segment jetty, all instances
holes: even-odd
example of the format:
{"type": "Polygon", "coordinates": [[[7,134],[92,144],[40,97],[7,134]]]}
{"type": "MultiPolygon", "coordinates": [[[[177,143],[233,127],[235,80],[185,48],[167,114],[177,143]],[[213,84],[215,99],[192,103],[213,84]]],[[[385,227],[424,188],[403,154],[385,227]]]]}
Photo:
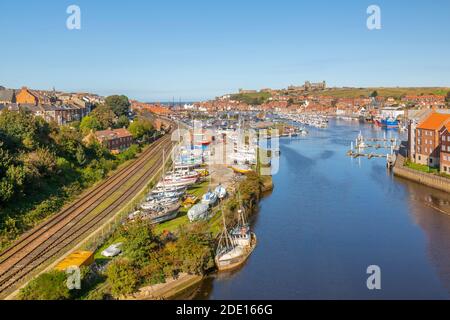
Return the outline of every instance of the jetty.
{"type": "Polygon", "coordinates": [[[395,163],[396,159],[396,152],[398,152],[400,146],[399,141],[395,138],[386,138],[386,136],[383,138],[365,138],[360,131],[358,136],[353,143],[352,140],[350,149],[347,153],[347,155],[353,158],[359,158],[363,157],[368,159],[379,158],[386,158],[387,167],[392,168],[395,163]],[[373,149],[377,150],[384,149],[390,150],[388,153],[382,153],[372,152],[373,149]],[[378,143],[376,144],[368,144],[367,141],[378,143]]]}

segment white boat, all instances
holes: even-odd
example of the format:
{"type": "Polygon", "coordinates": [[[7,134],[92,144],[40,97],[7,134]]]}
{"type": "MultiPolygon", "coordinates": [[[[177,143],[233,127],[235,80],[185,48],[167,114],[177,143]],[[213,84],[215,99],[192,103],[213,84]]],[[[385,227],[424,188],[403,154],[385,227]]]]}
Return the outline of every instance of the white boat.
{"type": "Polygon", "coordinates": [[[188,178],[170,177],[166,177],[166,179],[162,182],[161,182],[156,186],[159,187],[157,188],[166,186],[167,187],[186,187],[196,183],[198,179],[198,178],[188,178]]]}
{"type": "Polygon", "coordinates": [[[180,186],[176,187],[176,186],[174,187],[159,187],[152,190],[152,193],[157,194],[159,194],[163,192],[184,192],[186,191],[186,187],[184,186],[180,186]]]}
{"type": "Polygon", "coordinates": [[[201,202],[209,206],[213,206],[217,203],[218,197],[216,193],[210,191],[203,195],[201,202]]]}
{"type": "Polygon", "coordinates": [[[227,196],[227,192],[226,188],[221,185],[220,185],[216,187],[214,191],[219,199],[221,200],[225,198],[227,196]]]}

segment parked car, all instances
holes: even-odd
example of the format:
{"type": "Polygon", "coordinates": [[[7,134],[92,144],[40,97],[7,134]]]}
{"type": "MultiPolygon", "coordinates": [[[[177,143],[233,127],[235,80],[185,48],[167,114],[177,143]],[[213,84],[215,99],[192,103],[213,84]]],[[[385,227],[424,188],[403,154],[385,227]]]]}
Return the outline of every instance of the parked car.
{"type": "Polygon", "coordinates": [[[122,253],[121,246],[122,248],[122,243],[118,243],[112,245],[103,251],[101,253],[102,256],[110,258],[115,257],[122,253]]]}

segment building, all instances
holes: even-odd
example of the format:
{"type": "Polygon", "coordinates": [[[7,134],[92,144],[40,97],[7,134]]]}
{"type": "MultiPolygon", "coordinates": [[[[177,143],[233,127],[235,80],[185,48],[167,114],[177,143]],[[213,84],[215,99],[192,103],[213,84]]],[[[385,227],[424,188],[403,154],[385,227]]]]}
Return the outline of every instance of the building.
{"type": "Polygon", "coordinates": [[[16,102],[19,104],[34,105],[36,106],[41,102],[38,94],[31,90],[26,87],[22,87],[22,88],[16,95],[16,102]]]}
{"type": "Polygon", "coordinates": [[[123,128],[124,129],[120,129],[97,131],[95,134],[97,140],[101,143],[113,153],[119,153],[130,147],[133,143],[133,138],[131,134],[128,130],[123,128]]]}
{"type": "Polygon", "coordinates": [[[448,123],[442,127],[440,134],[440,143],[441,147],[440,158],[440,171],[447,174],[450,174],[450,123],[448,123]]]}
{"type": "Polygon", "coordinates": [[[441,151],[440,144],[441,142],[440,135],[444,126],[450,122],[450,114],[442,114],[433,112],[420,123],[416,127],[414,159],[414,162],[432,167],[439,168],[440,166],[441,151]]]}
{"type": "Polygon", "coordinates": [[[5,104],[15,103],[16,98],[15,97],[15,91],[11,89],[0,88],[0,103],[7,105],[5,104]]]}

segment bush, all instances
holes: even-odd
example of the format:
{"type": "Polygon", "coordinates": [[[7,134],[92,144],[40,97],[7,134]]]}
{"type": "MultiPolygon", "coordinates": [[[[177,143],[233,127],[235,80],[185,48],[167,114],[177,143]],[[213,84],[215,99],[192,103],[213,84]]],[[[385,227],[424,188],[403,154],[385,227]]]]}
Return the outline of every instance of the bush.
{"type": "Polygon", "coordinates": [[[107,269],[107,273],[108,281],[111,287],[111,291],[113,295],[117,296],[134,293],[138,285],[139,279],[138,281],[137,273],[132,262],[126,259],[119,259],[112,262],[107,269]]]}

